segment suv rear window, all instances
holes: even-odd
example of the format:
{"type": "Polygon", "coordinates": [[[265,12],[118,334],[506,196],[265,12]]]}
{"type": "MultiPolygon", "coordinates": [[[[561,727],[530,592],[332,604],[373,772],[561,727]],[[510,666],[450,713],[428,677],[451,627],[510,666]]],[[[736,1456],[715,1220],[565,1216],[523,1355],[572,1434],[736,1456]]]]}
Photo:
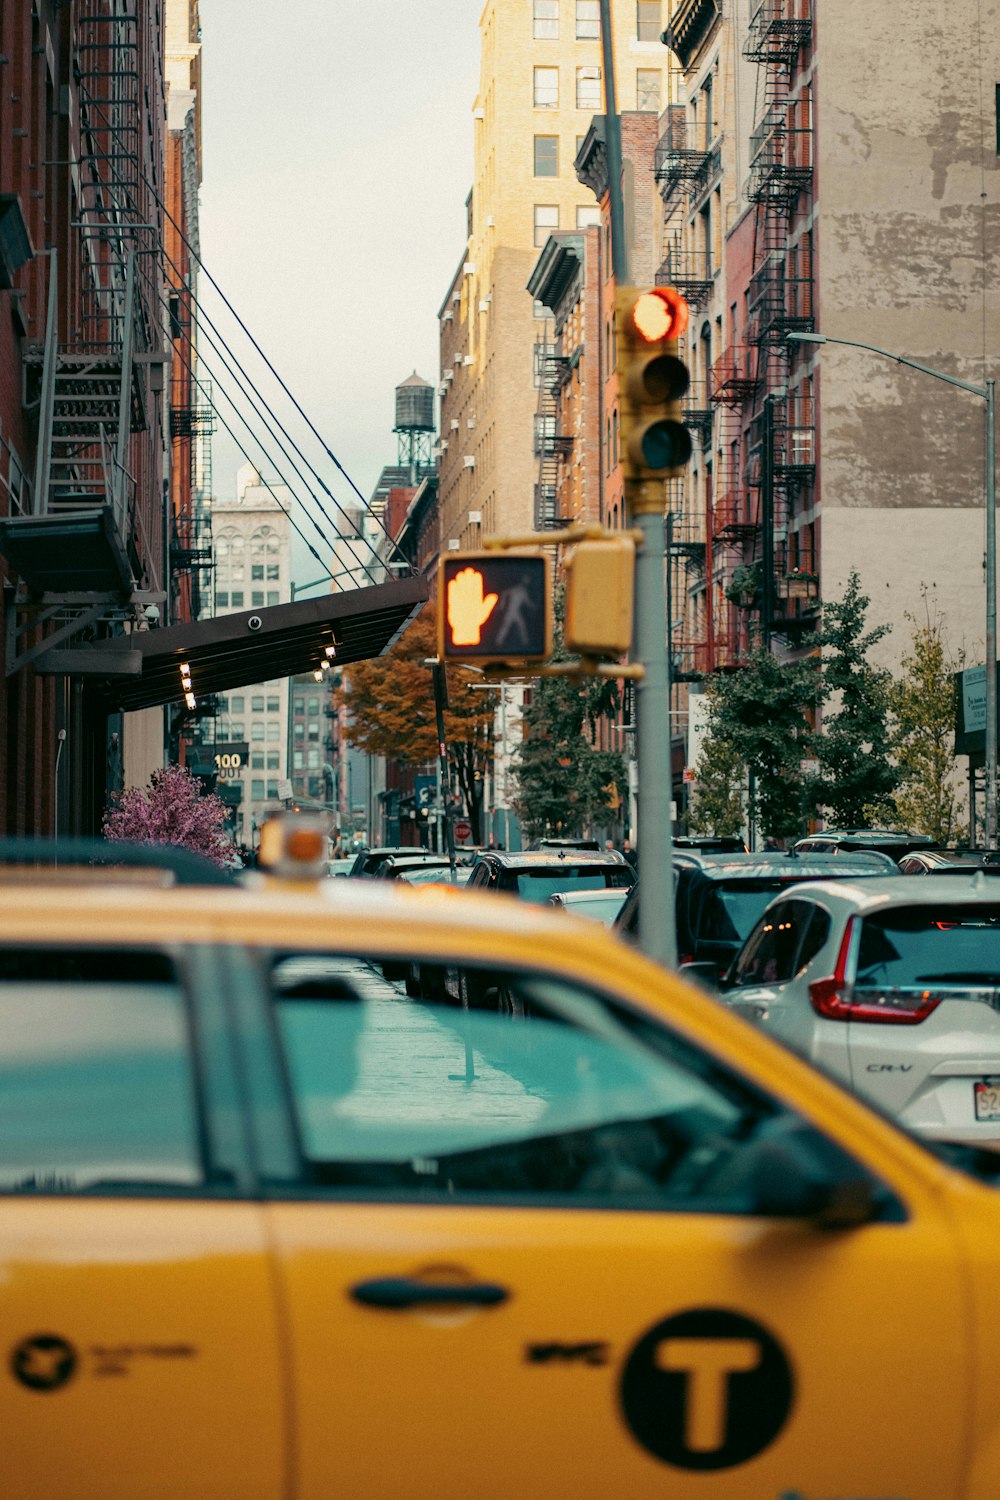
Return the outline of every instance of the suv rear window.
{"type": "Polygon", "coordinates": [[[544,903],[556,892],[569,890],[578,891],[628,887],[632,884],[632,872],[626,867],[595,868],[591,866],[573,867],[555,869],[515,871],[517,895],[528,903],[544,903]]]}
{"type": "Polygon", "coordinates": [[[866,917],[863,921],[856,981],[859,987],[887,987],[946,983],[1000,985],[1000,903],[958,905],[945,904],[896,908],[866,917]]]}

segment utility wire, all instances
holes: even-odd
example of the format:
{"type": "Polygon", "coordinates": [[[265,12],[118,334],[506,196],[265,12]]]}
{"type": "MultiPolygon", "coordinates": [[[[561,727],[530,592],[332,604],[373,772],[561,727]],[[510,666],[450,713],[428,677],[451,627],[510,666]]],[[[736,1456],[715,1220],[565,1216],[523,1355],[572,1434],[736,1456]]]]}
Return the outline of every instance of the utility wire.
{"type": "MultiPolygon", "coordinates": [[[[288,441],[294,452],[322,486],[323,481],[301,448],[268,405],[265,398],[214,323],[188,288],[181,284],[171,289],[186,292],[196,313],[200,331],[205,323],[212,333],[205,333],[206,340],[219,357],[238,388],[267,429],[271,437],[305,486],[310,498],[315,504],[331,528],[334,537],[345,545],[370,580],[376,582],[354,546],[351,537],[345,535],[341,528],[312,490],[308,479],[293,456],[268,424],[272,421],[288,441]],[[246,385],[253,394],[249,394],[246,385]]],[[[382,567],[382,562],[372,544],[353,522],[355,535],[369,550],[376,565],[382,567]]],[[[183,273],[164,249],[163,254],[165,262],[179,278],[183,273]]],[[[339,511],[351,522],[350,516],[341,503],[331,496],[339,511]]],[[[301,495],[297,497],[305,510],[305,505],[301,495]]],[[[332,548],[334,542],[324,538],[332,548]]],[[[261,442],[262,452],[266,450],[261,442]]]]}
{"type": "MultiPolygon", "coordinates": [[[[383,520],[372,511],[368,501],[331,449],[251,332],[182,230],[157,192],[148,175],[143,173],[144,179],[163,213],[178,235],[181,241],[263,361],[332,462],[358,496],[366,510],[376,521],[396,555],[403,559],[411,573],[413,569],[392,538],[383,520]]],[[[327,493],[334,499],[333,495],[324,484],[327,493]]]]}

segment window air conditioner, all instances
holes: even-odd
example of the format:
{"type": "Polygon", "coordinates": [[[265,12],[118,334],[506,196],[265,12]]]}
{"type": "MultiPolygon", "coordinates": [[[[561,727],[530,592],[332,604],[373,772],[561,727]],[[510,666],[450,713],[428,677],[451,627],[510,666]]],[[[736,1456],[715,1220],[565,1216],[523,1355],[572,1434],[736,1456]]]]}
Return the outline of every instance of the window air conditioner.
{"type": "Polygon", "coordinates": [[[492,215],[488,215],[486,221],[486,227],[490,228],[495,227],[495,217],[492,215]]]}
{"type": "Polygon", "coordinates": [[[467,427],[470,431],[476,427],[476,419],[474,415],[467,419],[467,427]]]}
{"type": "Polygon", "coordinates": [[[464,467],[470,469],[474,469],[475,465],[475,455],[464,455],[464,467]]]}
{"type": "Polygon", "coordinates": [[[453,321],[454,316],[452,308],[448,308],[442,315],[442,321],[453,321]]]}
{"type": "Polygon", "coordinates": [[[470,511],[467,518],[469,525],[480,525],[482,520],[482,515],[480,511],[470,511]]]}
{"type": "Polygon", "coordinates": [[[451,430],[458,430],[460,426],[460,422],[459,419],[454,419],[454,417],[451,421],[451,430]]]}
{"type": "Polygon", "coordinates": [[[473,110],[473,120],[482,121],[485,119],[485,111],[481,106],[473,110]]]}
{"type": "Polygon", "coordinates": [[[475,263],[470,261],[463,264],[463,275],[470,276],[475,274],[475,263]]]}
{"type": "Polygon", "coordinates": [[[461,362],[466,366],[472,366],[475,362],[474,357],[470,354],[466,354],[461,362]]]}
{"type": "Polygon", "coordinates": [[[488,311],[489,303],[487,299],[481,299],[478,304],[478,308],[481,313],[484,313],[488,311]]]}
{"type": "Polygon", "coordinates": [[[459,540],[455,539],[449,539],[447,545],[447,550],[452,551],[456,551],[460,550],[461,544],[459,540]]]}

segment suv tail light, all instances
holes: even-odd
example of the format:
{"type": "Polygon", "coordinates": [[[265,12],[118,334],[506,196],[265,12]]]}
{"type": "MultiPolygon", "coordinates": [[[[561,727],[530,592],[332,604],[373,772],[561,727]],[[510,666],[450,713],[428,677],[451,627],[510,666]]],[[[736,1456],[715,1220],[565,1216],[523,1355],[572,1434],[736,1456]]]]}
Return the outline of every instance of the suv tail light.
{"type": "Polygon", "coordinates": [[[911,1025],[924,1021],[940,1003],[941,996],[926,990],[881,990],[874,987],[857,992],[847,976],[853,943],[858,924],[853,916],[848,922],[838,953],[833,976],[812,981],[809,986],[810,1001],[815,1012],[825,1019],[874,1023],[911,1025]]]}

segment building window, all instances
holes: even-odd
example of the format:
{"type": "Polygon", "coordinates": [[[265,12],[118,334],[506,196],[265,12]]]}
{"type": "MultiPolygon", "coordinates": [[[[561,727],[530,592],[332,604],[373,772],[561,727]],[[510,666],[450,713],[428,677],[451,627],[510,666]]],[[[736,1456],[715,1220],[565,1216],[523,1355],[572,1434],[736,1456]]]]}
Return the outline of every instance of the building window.
{"type": "Polygon", "coordinates": [[[534,205],[534,246],[539,247],[544,245],[550,233],[558,228],[558,207],[554,205],[534,205]]]}
{"type": "Polygon", "coordinates": [[[280,725],[276,722],[268,722],[266,725],[266,740],[273,743],[279,741],[280,737],[280,725]]]}
{"type": "Polygon", "coordinates": [[[317,768],[319,764],[319,750],[310,748],[308,751],[308,768],[317,768]]]}
{"type": "Polygon", "coordinates": [[[293,752],[293,768],[296,770],[302,770],[304,761],[304,751],[296,748],[293,752]]]}
{"type": "Polygon", "coordinates": [[[251,799],[255,801],[263,801],[265,794],[265,783],[263,779],[254,778],[251,783],[251,799]]]}
{"type": "Polygon", "coordinates": [[[576,108],[599,112],[602,106],[601,83],[601,70],[594,66],[577,67],[576,74],[576,108]]]}
{"type": "Polygon", "coordinates": [[[655,42],[659,40],[661,29],[661,11],[660,0],[637,0],[637,40],[655,42]]]}
{"type": "Polygon", "coordinates": [[[279,602],[279,590],[267,590],[267,602],[268,606],[277,605],[279,602]]]}
{"type": "Polygon", "coordinates": [[[533,7],[533,39],[557,39],[559,34],[559,0],[534,0],[533,7]]]}
{"type": "Polygon", "coordinates": [[[277,789],[277,780],[267,780],[267,797],[270,799],[277,799],[278,794],[277,789]]]}
{"type": "Polygon", "coordinates": [[[264,604],[264,591],[258,590],[254,590],[252,593],[252,607],[262,607],[264,604]]]}
{"type": "Polygon", "coordinates": [[[263,564],[252,564],[251,569],[251,581],[263,581],[264,573],[264,569],[263,564]]]}
{"type": "Polygon", "coordinates": [[[241,721],[231,720],[229,726],[229,739],[236,741],[244,739],[245,735],[245,724],[241,721]]]}
{"type": "Polygon", "coordinates": [[[254,695],[251,700],[251,710],[256,713],[260,713],[264,712],[265,704],[265,699],[263,695],[254,695]]]}
{"type": "Polygon", "coordinates": [[[229,605],[229,596],[228,591],[217,591],[216,596],[216,600],[217,608],[227,608],[229,605]]]}
{"type": "Polygon", "coordinates": [[[318,742],[319,738],[319,723],[310,723],[308,726],[308,733],[307,737],[309,741],[318,742]]]}
{"type": "Polygon", "coordinates": [[[245,567],[242,561],[232,563],[231,572],[232,581],[244,582],[245,576],[245,567]]]}
{"type": "Polygon", "coordinates": [[[535,108],[557,109],[559,104],[559,68],[543,67],[534,67],[533,72],[533,99],[535,108]]]}
{"type": "Polygon", "coordinates": [[[268,563],[266,566],[266,578],[270,581],[277,581],[279,578],[279,565],[274,563],[268,563]]]}
{"type": "Polygon", "coordinates": [[[599,205],[594,205],[578,205],[576,209],[576,227],[579,229],[601,224],[601,211],[599,205]]]}
{"type": "Polygon", "coordinates": [[[253,721],[251,724],[251,730],[250,737],[252,741],[259,742],[264,741],[264,724],[260,721],[253,721]]]}
{"type": "Polygon", "coordinates": [[[243,695],[235,695],[229,701],[229,708],[231,713],[236,714],[241,714],[245,712],[245,699],[243,695]]]}
{"type": "Polygon", "coordinates": [[[296,740],[304,740],[304,724],[300,722],[296,722],[293,727],[293,738],[296,740]]]}
{"type": "Polygon", "coordinates": [[[243,591],[233,591],[230,597],[230,602],[233,608],[242,608],[244,603],[244,595],[243,591]]]}
{"type": "Polygon", "coordinates": [[[293,703],[293,707],[295,715],[301,715],[305,709],[305,696],[296,694],[294,698],[293,703]]]}
{"type": "Polygon", "coordinates": [[[535,177],[556,177],[558,173],[558,136],[534,136],[534,160],[533,171],[535,177]]]}
{"type": "Polygon", "coordinates": [[[278,695],[267,695],[267,712],[280,712],[280,699],[278,695]]]}
{"type": "Polygon", "coordinates": [[[637,111],[650,111],[660,113],[661,85],[660,70],[638,69],[636,76],[636,85],[637,111]]]}
{"type": "Polygon", "coordinates": [[[599,0],[576,0],[576,39],[600,39],[599,0]]]}
{"type": "Polygon", "coordinates": [[[267,769],[279,770],[280,766],[280,754],[276,751],[269,751],[267,754],[267,769]]]}
{"type": "Polygon", "coordinates": [[[310,717],[314,717],[318,716],[320,707],[319,700],[315,698],[310,698],[308,706],[308,713],[310,717]]]}

